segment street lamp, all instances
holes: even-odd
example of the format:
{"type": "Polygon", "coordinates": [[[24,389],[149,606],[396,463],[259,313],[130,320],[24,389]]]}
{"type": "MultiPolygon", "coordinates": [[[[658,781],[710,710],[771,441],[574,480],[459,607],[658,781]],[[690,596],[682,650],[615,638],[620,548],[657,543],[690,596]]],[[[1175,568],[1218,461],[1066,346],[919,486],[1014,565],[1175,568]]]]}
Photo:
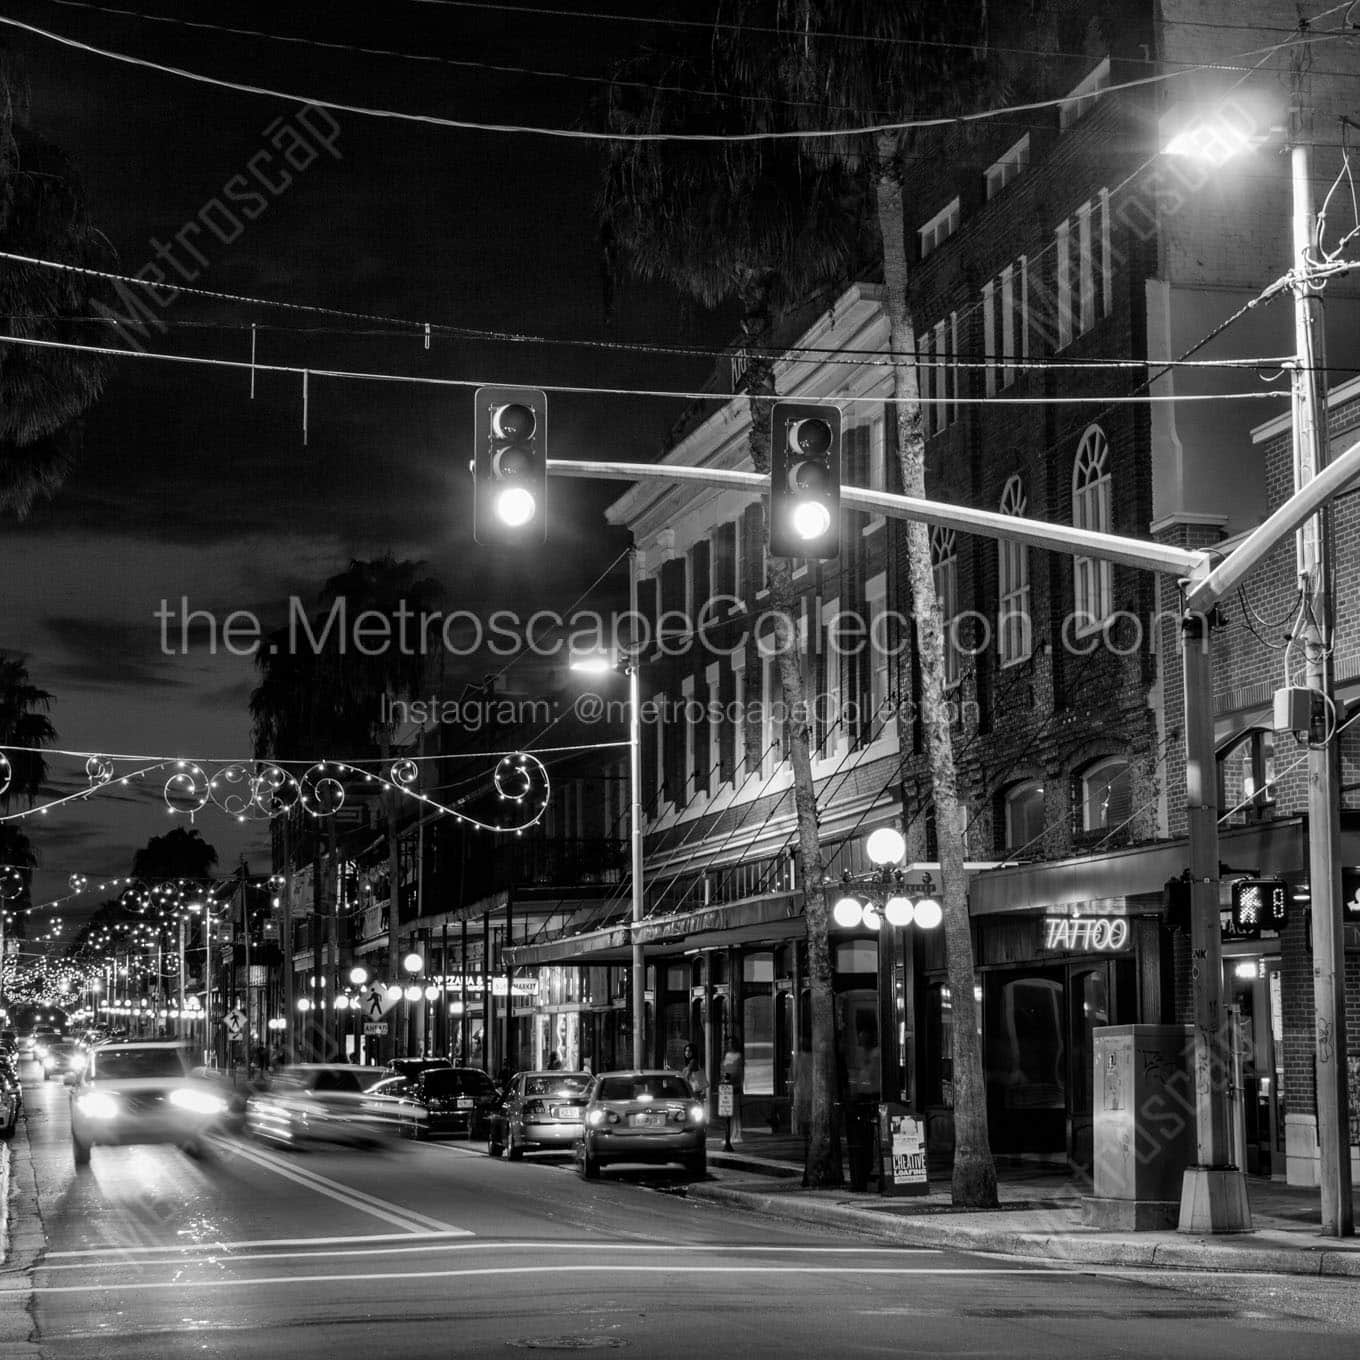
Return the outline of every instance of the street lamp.
{"type": "MultiPolygon", "coordinates": [[[[629,679],[628,702],[630,818],[632,1022],[632,1066],[638,1069],[645,1067],[645,961],[641,939],[644,905],[641,774],[640,649],[631,644],[620,659],[629,679]]],[[[594,653],[574,658],[570,664],[572,670],[588,674],[604,674],[616,666],[609,657],[594,653]]],[[[635,626],[638,619],[638,551],[635,545],[629,548],[629,617],[635,626]]]]}
{"type": "MultiPolygon", "coordinates": [[[[1322,1231],[1342,1238],[1353,1234],[1345,1000],[1342,973],[1344,933],[1341,899],[1338,744],[1329,732],[1334,676],[1329,634],[1333,620],[1330,515],[1322,508],[1296,532],[1297,573],[1305,596],[1307,687],[1312,693],[1315,731],[1309,731],[1308,838],[1315,1012],[1318,1034],[1329,1031],[1333,1042],[1319,1045],[1315,1061],[1322,1231]]],[[[1222,1000],[1215,753],[1213,742],[1212,671],[1205,623],[1192,646],[1182,648],[1186,669],[1187,820],[1191,841],[1191,946],[1196,959],[1195,1014],[1197,1032],[1209,1040],[1196,1048],[1200,1167],[1187,1171],[1180,1222],[1181,1230],[1237,1230],[1251,1226],[1242,1168],[1228,1168],[1230,1140],[1224,1096],[1230,1073],[1222,1000]],[[1224,1179],[1226,1185],[1203,1184],[1192,1190],[1192,1176],[1224,1179]]],[[[1327,399],[1320,272],[1314,255],[1316,228],[1311,185],[1310,117],[1305,110],[1301,67],[1295,66],[1289,132],[1291,167],[1295,349],[1291,395],[1294,438],[1294,484],[1296,494],[1321,474],[1328,463],[1327,399]]],[[[1166,153],[1216,165],[1265,141],[1248,116],[1231,136],[1221,131],[1232,122],[1220,110],[1172,137],[1166,153]],[[1194,129],[1213,128],[1212,138],[1194,129]]],[[[1185,638],[1194,615],[1187,610],[1185,638]]]]}

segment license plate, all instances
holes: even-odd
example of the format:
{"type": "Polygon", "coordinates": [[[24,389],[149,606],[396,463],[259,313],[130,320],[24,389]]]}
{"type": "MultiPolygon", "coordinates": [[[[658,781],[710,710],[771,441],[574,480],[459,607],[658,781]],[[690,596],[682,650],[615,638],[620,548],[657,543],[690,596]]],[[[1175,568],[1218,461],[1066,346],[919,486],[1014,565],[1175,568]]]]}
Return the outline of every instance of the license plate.
{"type": "Polygon", "coordinates": [[[473,1108],[475,1103],[474,1098],[466,1097],[459,1097],[456,1101],[456,1109],[469,1109],[473,1108]]]}
{"type": "Polygon", "coordinates": [[[579,1107],[570,1106],[568,1107],[552,1107],[551,1112],[552,1116],[560,1120],[569,1121],[580,1121],[580,1111],[579,1107]]]}
{"type": "Polygon", "coordinates": [[[664,1124],[664,1119],[661,1115],[644,1114],[634,1114],[631,1118],[631,1122],[634,1127],[658,1127],[664,1124]]]}

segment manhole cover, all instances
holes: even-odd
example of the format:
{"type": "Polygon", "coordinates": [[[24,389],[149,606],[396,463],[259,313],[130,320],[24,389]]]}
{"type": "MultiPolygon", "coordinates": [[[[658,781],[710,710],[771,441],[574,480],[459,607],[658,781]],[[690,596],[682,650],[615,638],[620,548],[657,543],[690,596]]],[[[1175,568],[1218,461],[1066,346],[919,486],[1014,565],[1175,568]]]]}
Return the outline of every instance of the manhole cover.
{"type": "Polygon", "coordinates": [[[527,1349],[562,1350],[583,1350],[599,1348],[621,1348],[627,1345],[626,1341],[617,1337],[605,1335],[533,1337],[512,1340],[506,1343],[513,1347],[527,1349]]]}

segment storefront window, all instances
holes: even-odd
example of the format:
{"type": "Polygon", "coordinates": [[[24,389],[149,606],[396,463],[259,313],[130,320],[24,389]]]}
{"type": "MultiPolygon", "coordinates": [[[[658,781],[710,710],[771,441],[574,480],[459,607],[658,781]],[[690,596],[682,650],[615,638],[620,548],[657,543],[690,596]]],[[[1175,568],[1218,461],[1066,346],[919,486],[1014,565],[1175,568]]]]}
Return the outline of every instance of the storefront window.
{"type": "Polygon", "coordinates": [[[768,991],[763,994],[748,994],[742,1001],[743,1024],[744,1070],[744,1090],[750,1094],[774,1094],[774,1049],[773,998],[768,991]]]}
{"type": "Polygon", "coordinates": [[[836,944],[834,955],[834,970],[836,974],[876,974],[878,954],[876,941],[868,939],[857,939],[836,944]]]}
{"type": "Polygon", "coordinates": [[[1065,1151],[1067,1098],[1064,986],[1060,972],[989,978],[992,992],[985,1010],[985,1054],[989,1130],[994,1151],[1006,1153],[1061,1153],[1065,1151]]]}

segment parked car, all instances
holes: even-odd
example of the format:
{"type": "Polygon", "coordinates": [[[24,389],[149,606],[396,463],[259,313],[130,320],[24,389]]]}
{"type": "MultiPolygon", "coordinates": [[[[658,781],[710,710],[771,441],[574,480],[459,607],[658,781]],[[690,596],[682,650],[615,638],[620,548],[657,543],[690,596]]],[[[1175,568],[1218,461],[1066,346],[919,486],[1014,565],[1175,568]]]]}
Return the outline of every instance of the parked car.
{"type": "Polygon", "coordinates": [[[6,1062],[0,1062],[0,1138],[9,1138],[15,1131],[18,1115],[23,1107],[22,1084],[17,1071],[17,1065],[6,1062]]]}
{"type": "Polygon", "coordinates": [[[586,1091],[592,1079],[590,1072],[544,1071],[520,1072],[512,1080],[502,1099],[488,1117],[488,1154],[494,1157],[504,1152],[512,1160],[517,1160],[528,1149],[571,1149],[580,1136],[586,1091]]]}
{"type": "Polygon", "coordinates": [[[88,1056],[75,1041],[69,1040],[57,1040],[44,1045],[40,1057],[44,1082],[54,1077],[63,1078],[69,1073],[78,1073],[82,1071],[88,1056]]]}
{"type": "Polygon", "coordinates": [[[430,1069],[421,1073],[402,1090],[399,1098],[406,1112],[404,1132],[418,1138],[447,1133],[466,1133],[472,1140],[486,1137],[490,1117],[500,1100],[500,1092],[486,1072],[480,1069],[447,1067],[430,1069]]]}
{"type": "Polygon", "coordinates": [[[384,1076],[400,1076],[412,1081],[425,1071],[437,1068],[452,1068],[452,1062],[446,1057],[412,1057],[394,1059],[387,1064],[384,1070],[384,1076]]]}
{"type": "Polygon", "coordinates": [[[706,1173],[706,1113],[702,1103],[696,1100],[686,1078],[674,1072],[662,1070],[635,1070],[598,1073],[587,1091],[581,1131],[575,1148],[579,1173],[586,1179],[595,1179],[606,1162],[680,1162],[693,1177],[706,1173]]]}
{"type": "Polygon", "coordinates": [[[280,1068],[269,1078],[267,1088],[248,1097],[245,1108],[245,1128],[254,1136],[287,1146],[327,1143],[350,1145],[373,1145],[397,1136],[404,1118],[409,1116],[395,1097],[373,1089],[383,1077],[383,1069],[345,1064],[298,1064],[280,1068]]]}
{"type": "Polygon", "coordinates": [[[175,1042],[149,1041],[102,1045],[90,1051],[85,1071],[65,1077],[71,1086],[71,1136],[76,1165],[88,1164],[93,1145],[176,1143],[195,1156],[206,1152],[206,1136],[221,1127],[227,1104],[208,1084],[191,1079],[190,1049],[175,1042]]]}

